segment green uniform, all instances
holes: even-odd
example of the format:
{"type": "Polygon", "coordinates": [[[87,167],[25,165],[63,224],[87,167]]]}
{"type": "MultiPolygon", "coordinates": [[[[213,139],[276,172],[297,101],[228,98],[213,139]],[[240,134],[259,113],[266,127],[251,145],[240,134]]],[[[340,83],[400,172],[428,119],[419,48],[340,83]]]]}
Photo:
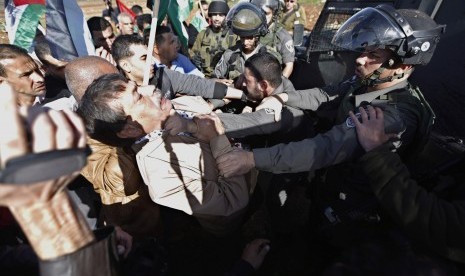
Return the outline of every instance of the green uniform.
{"type": "Polygon", "coordinates": [[[201,64],[200,66],[202,70],[206,77],[213,77],[213,71],[216,65],[225,51],[227,49],[235,45],[239,38],[231,32],[227,30],[223,30],[219,32],[215,32],[209,27],[205,30],[201,31],[198,35],[194,44],[191,50],[192,56],[192,60],[202,61],[195,65],[201,64]]]}
{"type": "Polygon", "coordinates": [[[288,32],[293,32],[295,23],[296,24],[301,24],[305,26],[306,24],[306,16],[304,8],[297,4],[293,9],[293,10],[288,13],[282,13],[280,14],[280,18],[279,20],[280,22],[288,32]]]}
{"type": "Polygon", "coordinates": [[[286,31],[282,25],[278,23],[278,25],[272,24],[269,28],[269,32],[264,36],[260,38],[260,43],[268,47],[273,49],[281,56],[280,61],[283,64],[291,62],[294,62],[295,54],[293,40],[289,33],[286,31]]]}
{"type": "MultiPolygon", "coordinates": [[[[235,46],[225,51],[225,52],[216,66],[214,71],[214,75],[216,78],[235,79],[243,73],[244,69],[244,65],[247,57],[243,54],[241,44],[235,46]]],[[[279,54],[269,47],[265,46],[259,43],[253,53],[265,52],[269,52],[275,56],[279,59],[279,54]]],[[[249,57],[253,55],[251,54],[249,57]]]]}

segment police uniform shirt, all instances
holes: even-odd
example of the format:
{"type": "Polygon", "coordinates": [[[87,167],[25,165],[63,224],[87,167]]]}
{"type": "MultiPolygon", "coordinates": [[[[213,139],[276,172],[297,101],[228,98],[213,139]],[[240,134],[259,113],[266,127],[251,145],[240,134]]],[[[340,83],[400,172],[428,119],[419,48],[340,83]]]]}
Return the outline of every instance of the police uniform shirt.
{"type": "Polygon", "coordinates": [[[260,43],[266,46],[272,47],[281,55],[282,59],[282,64],[288,63],[290,62],[294,62],[295,56],[294,46],[293,39],[287,31],[280,25],[278,25],[278,32],[274,33],[275,23],[273,23],[269,28],[270,32],[260,39],[260,43]],[[275,44],[273,47],[273,35],[276,35],[274,43],[275,44]]]}
{"type": "MultiPolygon", "coordinates": [[[[281,144],[265,149],[253,149],[256,169],[277,173],[303,172],[326,167],[350,160],[362,154],[363,150],[358,143],[354,124],[349,119],[346,112],[344,118],[338,118],[339,123],[333,126],[328,132],[317,135],[313,138],[287,144],[281,144]]],[[[412,140],[418,125],[417,119],[414,113],[409,109],[396,104],[383,104],[385,123],[385,128],[387,133],[402,133],[401,140],[404,144],[409,144],[412,140]]],[[[335,99],[322,89],[317,88],[301,91],[296,91],[296,95],[289,94],[289,100],[286,105],[296,105],[295,107],[314,110],[318,107],[314,102],[320,103],[335,99]]],[[[345,105],[353,110],[355,109],[354,103],[350,103],[354,98],[352,93],[344,93],[340,106],[342,107],[345,105]]],[[[383,95],[395,90],[405,88],[409,83],[404,81],[381,92],[383,95]]],[[[355,101],[362,101],[365,96],[355,101]]]]}

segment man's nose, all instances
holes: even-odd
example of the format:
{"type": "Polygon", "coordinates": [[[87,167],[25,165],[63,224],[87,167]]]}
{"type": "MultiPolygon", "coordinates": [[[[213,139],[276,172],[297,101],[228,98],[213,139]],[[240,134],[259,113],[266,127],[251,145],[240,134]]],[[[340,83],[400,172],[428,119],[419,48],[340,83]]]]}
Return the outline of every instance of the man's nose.
{"type": "Polygon", "coordinates": [[[40,83],[44,82],[44,79],[41,73],[37,71],[34,71],[30,76],[32,80],[36,83],[40,83]]]}

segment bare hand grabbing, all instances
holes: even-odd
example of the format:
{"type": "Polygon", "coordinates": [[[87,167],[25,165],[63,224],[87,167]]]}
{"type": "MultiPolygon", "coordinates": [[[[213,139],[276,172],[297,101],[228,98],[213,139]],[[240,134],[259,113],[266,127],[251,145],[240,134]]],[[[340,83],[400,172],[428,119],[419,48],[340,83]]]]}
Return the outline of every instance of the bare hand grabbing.
{"type": "Polygon", "coordinates": [[[191,120],[186,119],[181,116],[173,110],[172,109],[172,113],[165,123],[164,128],[165,130],[169,132],[170,135],[174,136],[182,132],[191,132],[190,130],[189,123],[192,123],[191,120]]]}
{"type": "Polygon", "coordinates": [[[217,158],[217,165],[221,175],[225,177],[230,177],[234,176],[243,175],[250,171],[251,169],[255,167],[255,163],[252,151],[251,152],[240,149],[234,149],[234,150],[221,156],[217,158]]]}
{"type": "Polygon", "coordinates": [[[349,115],[354,123],[356,128],[357,136],[360,144],[367,152],[372,150],[385,143],[391,139],[398,136],[395,134],[386,134],[384,127],[384,114],[382,110],[378,107],[373,108],[372,106],[367,106],[368,114],[363,107],[359,107],[362,122],[360,122],[354,114],[350,110],[349,115]]]}
{"type": "Polygon", "coordinates": [[[225,130],[223,125],[218,116],[214,112],[209,114],[196,116],[193,120],[198,128],[197,132],[193,133],[195,137],[201,140],[205,141],[209,141],[215,137],[224,134],[225,130]]]}
{"type": "Polygon", "coordinates": [[[241,258],[245,261],[252,265],[255,270],[256,270],[260,267],[264,260],[267,254],[270,250],[270,241],[265,239],[256,239],[251,242],[247,244],[243,251],[241,258]]]}

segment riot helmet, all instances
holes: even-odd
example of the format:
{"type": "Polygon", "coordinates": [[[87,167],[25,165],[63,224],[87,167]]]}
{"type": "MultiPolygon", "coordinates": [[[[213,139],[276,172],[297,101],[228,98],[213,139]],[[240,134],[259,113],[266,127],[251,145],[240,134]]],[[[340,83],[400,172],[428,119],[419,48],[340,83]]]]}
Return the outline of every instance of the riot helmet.
{"type": "Polygon", "coordinates": [[[266,7],[272,10],[273,11],[273,15],[276,16],[278,13],[281,5],[280,4],[279,0],[252,0],[249,2],[260,8],[266,7]]]}
{"type": "MultiPolygon", "coordinates": [[[[388,5],[380,5],[374,8],[366,8],[357,13],[347,20],[339,29],[333,38],[332,43],[335,45],[345,49],[362,52],[369,48],[379,48],[391,50],[399,61],[404,64],[415,65],[419,64],[426,65],[431,59],[441,34],[445,32],[445,25],[439,25],[425,13],[417,10],[407,9],[396,10],[392,7],[388,5]]],[[[389,65],[393,65],[391,60],[389,65]]]]}
{"type": "Polygon", "coordinates": [[[212,14],[222,14],[227,15],[229,11],[229,7],[227,3],[223,1],[215,0],[211,2],[209,6],[208,11],[209,16],[212,14]]]}
{"type": "Polygon", "coordinates": [[[266,22],[266,18],[264,13],[261,9],[250,3],[242,2],[237,4],[231,9],[227,15],[226,19],[226,23],[229,28],[231,28],[233,33],[241,37],[254,36],[264,36],[268,32],[268,28],[266,22]]]}

